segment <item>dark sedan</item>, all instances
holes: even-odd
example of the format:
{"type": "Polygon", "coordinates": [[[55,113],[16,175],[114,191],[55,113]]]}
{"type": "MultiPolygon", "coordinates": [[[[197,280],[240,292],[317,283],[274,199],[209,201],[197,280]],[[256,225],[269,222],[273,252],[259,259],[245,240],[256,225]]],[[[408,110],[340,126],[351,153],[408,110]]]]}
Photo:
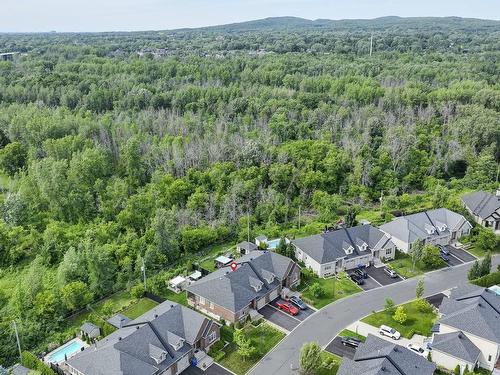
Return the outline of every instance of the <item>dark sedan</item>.
{"type": "Polygon", "coordinates": [[[349,275],[352,281],[359,285],[363,285],[364,283],[364,278],[354,273],[353,273],[349,275]]]}
{"type": "Polygon", "coordinates": [[[341,338],[341,341],[344,346],[348,346],[356,348],[360,345],[361,341],[355,338],[347,336],[341,338]]]}

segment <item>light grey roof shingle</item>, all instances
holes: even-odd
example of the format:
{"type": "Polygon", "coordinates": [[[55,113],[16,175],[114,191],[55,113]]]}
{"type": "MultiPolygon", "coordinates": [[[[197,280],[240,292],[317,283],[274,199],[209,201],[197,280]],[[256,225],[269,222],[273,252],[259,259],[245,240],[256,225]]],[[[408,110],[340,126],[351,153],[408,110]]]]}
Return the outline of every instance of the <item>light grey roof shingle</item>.
{"type": "Polygon", "coordinates": [[[215,271],[190,285],[187,290],[231,311],[236,312],[241,310],[250,304],[253,300],[262,296],[279,286],[282,280],[286,277],[294,262],[290,259],[274,252],[262,251],[254,251],[242,257],[235,262],[238,264],[236,271],[232,271],[228,266],[215,271]],[[269,273],[273,273],[276,277],[270,285],[266,280],[269,273]],[[256,285],[256,280],[263,283],[261,291],[256,291],[253,286],[256,285]]]}
{"type": "Polygon", "coordinates": [[[440,324],[448,325],[464,332],[478,336],[496,343],[500,343],[500,297],[493,292],[485,288],[468,285],[453,290],[449,298],[445,298],[442,303],[439,310],[443,316],[440,320],[440,324]]]}
{"type": "Polygon", "coordinates": [[[477,347],[466,335],[459,331],[454,332],[443,334],[435,334],[432,343],[432,349],[449,354],[457,358],[462,359],[470,363],[475,363],[480,355],[480,351],[477,347]]]}
{"type": "Polygon", "coordinates": [[[19,364],[15,364],[17,365],[14,365],[11,371],[11,374],[14,375],[28,375],[31,370],[19,364]]]}
{"type": "Polygon", "coordinates": [[[320,234],[297,239],[292,241],[292,244],[309,256],[321,264],[329,263],[341,258],[354,258],[366,254],[370,254],[371,249],[385,248],[390,242],[389,237],[384,233],[371,225],[362,225],[349,228],[336,230],[320,234]],[[359,247],[362,243],[366,243],[368,247],[366,251],[361,251],[359,247]],[[345,249],[351,246],[354,250],[352,254],[346,254],[345,249]]]}
{"type": "Polygon", "coordinates": [[[94,324],[89,322],[85,322],[81,327],[80,330],[88,334],[92,334],[95,330],[100,331],[100,328],[94,324]]]}
{"type": "Polygon", "coordinates": [[[481,191],[466,194],[461,198],[463,203],[470,209],[473,214],[483,219],[487,218],[496,212],[500,207],[500,198],[493,194],[481,191]]]}
{"type": "Polygon", "coordinates": [[[412,243],[418,240],[423,240],[430,237],[437,236],[441,236],[449,233],[450,229],[455,229],[462,221],[466,222],[465,218],[461,215],[445,208],[440,208],[396,218],[389,222],[380,226],[381,230],[390,235],[407,243],[412,243]],[[442,231],[438,228],[440,224],[446,224],[446,229],[442,231]],[[427,231],[432,228],[435,228],[435,232],[432,234],[427,231]]]}
{"type": "Polygon", "coordinates": [[[240,242],[242,243],[237,244],[237,248],[241,248],[246,250],[247,251],[251,251],[256,250],[258,249],[257,244],[246,241],[240,242]]]}
{"type": "Polygon", "coordinates": [[[361,374],[376,375],[380,374],[401,375],[432,375],[436,368],[435,364],[416,354],[405,348],[373,335],[369,334],[365,342],[360,344],[354,356],[353,360],[348,360],[344,359],[337,375],[346,375],[361,374]]]}
{"type": "Polygon", "coordinates": [[[107,320],[108,323],[117,328],[121,328],[130,322],[131,320],[127,317],[122,314],[118,314],[120,313],[116,314],[107,320]]]}

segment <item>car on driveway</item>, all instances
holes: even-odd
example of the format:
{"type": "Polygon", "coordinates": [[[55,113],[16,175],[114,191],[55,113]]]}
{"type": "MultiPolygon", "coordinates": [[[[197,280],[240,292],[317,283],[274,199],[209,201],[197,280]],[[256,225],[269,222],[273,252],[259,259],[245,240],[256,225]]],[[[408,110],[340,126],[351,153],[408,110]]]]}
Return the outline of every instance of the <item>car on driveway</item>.
{"type": "Polygon", "coordinates": [[[308,309],[308,307],[299,297],[295,296],[291,296],[289,299],[290,302],[297,307],[302,310],[304,310],[308,309]]]}
{"type": "Polygon", "coordinates": [[[367,273],[364,269],[360,268],[358,268],[354,270],[354,274],[355,274],[365,279],[369,278],[367,273]]]}
{"type": "Polygon", "coordinates": [[[276,302],[276,307],[277,307],[281,310],[289,314],[294,316],[298,315],[299,311],[299,309],[289,302],[283,302],[280,301],[276,302]]]}
{"type": "Polygon", "coordinates": [[[443,261],[448,262],[450,261],[450,258],[445,254],[441,252],[440,253],[440,257],[443,261]]]}
{"type": "Polygon", "coordinates": [[[379,329],[379,333],[380,335],[389,337],[395,340],[399,340],[401,336],[401,334],[396,330],[395,329],[385,325],[381,325],[379,329]]]}
{"type": "Polygon", "coordinates": [[[427,357],[427,351],[417,344],[411,343],[410,342],[407,346],[407,348],[417,354],[422,356],[427,357]]]}
{"type": "Polygon", "coordinates": [[[364,280],[362,276],[360,276],[355,273],[352,273],[349,275],[352,281],[354,282],[358,285],[362,285],[364,284],[364,280]]]}
{"type": "Polygon", "coordinates": [[[347,336],[341,338],[342,345],[351,347],[356,348],[360,345],[361,341],[355,338],[347,336]]]}
{"type": "Polygon", "coordinates": [[[437,246],[439,249],[440,253],[447,255],[447,256],[450,255],[450,252],[445,246],[441,245],[437,245],[437,246]]]}
{"type": "Polygon", "coordinates": [[[393,278],[397,278],[398,276],[398,274],[393,270],[387,267],[386,268],[385,266],[384,271],[389,277],[393,278]]]}

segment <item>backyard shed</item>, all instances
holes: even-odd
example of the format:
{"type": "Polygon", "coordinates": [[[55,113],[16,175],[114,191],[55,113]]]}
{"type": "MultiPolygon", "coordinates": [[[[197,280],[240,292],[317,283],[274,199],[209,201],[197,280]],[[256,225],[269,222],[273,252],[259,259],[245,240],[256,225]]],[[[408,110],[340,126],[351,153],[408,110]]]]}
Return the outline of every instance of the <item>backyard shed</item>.
{"type": "Polygon", "coordinates": [[[100,336],[100,328],[94,324],[89,322],[85,322],[80,328],[81,336],[86,336],[89,338],[96,338],[100,336]]]}
{"type": "Polygon", "coordinates": [[[183,277],[179,275],[169,281],[169,287],[174,291],[177,293],[181,292],[184,288],[186,286],[187,282],[186,278],[183,277]]]}

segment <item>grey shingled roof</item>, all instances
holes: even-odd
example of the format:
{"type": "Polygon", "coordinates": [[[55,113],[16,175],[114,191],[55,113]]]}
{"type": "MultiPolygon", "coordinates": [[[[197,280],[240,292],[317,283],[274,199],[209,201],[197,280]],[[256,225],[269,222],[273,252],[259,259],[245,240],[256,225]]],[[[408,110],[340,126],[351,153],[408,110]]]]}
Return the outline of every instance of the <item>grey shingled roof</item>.
{"type": "Polygon", "coordinates": [[[164,371],[192,349],[194,344],[213,322],[199,313],[170,301],[166,301],[131,322],[126,326],[116,331],[68,360],[68,364],[86,375],[152,375],[164,371]],[[178,351],[168,342],[178,341],[177,337],[186,340],[178,351]],[[158,364],[151,356],[158,356],[163,349],[167,359],[158,364]]]}
{"type": "Polygon", "coordinates": [[[313,259],[321,264],[329,263],[335,261],[340,258],[352,258],[371,253],[371,249],[378,249],[387,247],[388,244],[392,244],[388,236],[377,228],[370,225],[363,225],[344,229],[340,229],[320,234],[297,239],[292,241],[293,245],[298,248],[313,259]],[[357,245],[365,242],[368,246],[367,251],[361,251],[357,245]],[[344,247],[352,246],[354,250],[352,254],[346,254],[344,247]]]}
{"type": "Polygon", "coordinates": [[[465,334],[459,331],[455,332],[442,334],[435,334],[433,340],[432,345],[432,349],[451,355],[457,358],[462,359],[470,363],[475,363],[479,357],[480,351],[465,334]]]}
{"type": "Polygon", "coordinates": [[[453,290],[449,298],[444,299],[439,309],[442,316],[439,323],[450,326],[467,333],[475,335],[496,343],[500,343],[500,297],[493,292],[485,288],[468,285],[453,290]]]}
{"type": "Polygon", "coordinates": [[[231,311],[236,312],[241,310],[248,305],[255,299],[267,294],[269,291],[277,288],[288,274],[295,263],[289,258],[273,252],[263,251],[254,251],[242,257],[236,261],[238,268],[233,272],[228,266],[215,271],[190,285],[187,290],[231,311]],[[266,280],[267,272],[274,274],[276,277],[270,285],[266,280]],[[257,280],[263,283],[261,291],[256,291],[253,286],[257,280]]]}
{"type": "Polygon", "coordinates": [[[108,323],[117,328],[121,328],[130,322],[131,320],[127,317],[122,314],[118,314],[120,313],[116,314],[107,320],[108,323]]]}
{"type": "Polygon", "coordinates": [[[466,194],[461,198],[463,203],[465,204],[468,209],[470,209],[473,214],[483,219],[485,219],[489,217],[497,211],[500,207],[500,198],[493,194],[481,191],[466,194]]]}
{"type": "Polygon", "coordinates": [[[338,375],[352,375],[356,374],[371,375],[376,375],[380,374],[387,375],[432,375],[436,368],[435,364],[403,347],[370,334],[364,343],[360,344],[352,360],[344,358],[337,374],[338,375]]]}
{"type": "Polygon", "coordinates": [[[454,229],[463,221],[467,220],[461,215],[445,208],[436,209],[396,218],[390,222],[382,225],[379,228],[390,235],[407,243],[412,243],[418,240],[423,240],[431,237],[435,237],[445,235],[449,233],[450,229],[454,229]],[[432,226],[436,228],[435,234],[429,234],[427,228],[432,226]],[[441,232],[437,227],[441,224],[446,224],[447,228],[441,232]]]}
{"type": "Polygon", "coordinates": [[[99,330],[100,332],[100,328],[94,324],[89,322],[85,322],[81,327],[80,330],[88,334],[90,334],[94,332],[95,330],[99,330]]]}
{"type": "Polygon", "coordinates": [[[257,245],[255,243],[247,242],[249,241],[244,241],[236,245],[238,246],[236,247],[244,249],[247,251],[252,251],[258,249],[257,245]]]}
{"type": "Polygon", "coordinates": [[[31,370],[19,364],[15,364],[17,365],[14,365],[11,371],[11,374],[14,375],[28,375],[31,370]]]}

